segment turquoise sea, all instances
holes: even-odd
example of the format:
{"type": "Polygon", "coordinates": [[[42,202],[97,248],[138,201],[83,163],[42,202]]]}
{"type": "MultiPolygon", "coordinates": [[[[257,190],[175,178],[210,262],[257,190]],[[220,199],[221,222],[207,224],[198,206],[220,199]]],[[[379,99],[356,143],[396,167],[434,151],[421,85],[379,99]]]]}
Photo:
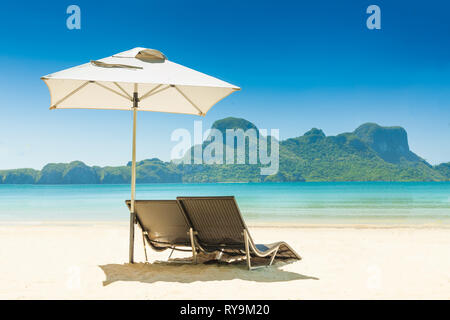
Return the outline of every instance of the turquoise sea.
{"type": "MultiPolygon", "coordinates": [[[[253,222],[343,223],[417,223],[450,224],[450,182],[429,183],[363,182],[325,182],[323,183],[277,183],[255,184],[141,184],[137,186],[137,199],[173,199],[177,196],[224,195],[234,195],[246,220],[253,222]]],[[[119,220],[128,221],[129,215],[123,200],[129,199],[130,185],[0,185],[0,221],[32,221],[107,220],[119,220]]]]}

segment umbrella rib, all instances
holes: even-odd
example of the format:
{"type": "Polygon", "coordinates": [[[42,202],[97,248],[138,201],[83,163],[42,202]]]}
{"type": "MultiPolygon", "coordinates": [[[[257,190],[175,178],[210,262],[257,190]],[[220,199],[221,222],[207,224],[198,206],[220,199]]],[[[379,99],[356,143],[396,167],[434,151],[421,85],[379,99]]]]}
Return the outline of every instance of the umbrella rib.
{"type": "Polygon", "coordinates": [[[94,81],[92,82],[96,84],[99,86],[116,94],[130,101],[131,99],[125,95],[106,86],[98,82],[94,81]]]}
{"type": "Polygon", "coordinates": [[[91,82],[89,81],[87,81],[85,82],[77,88],[72,91],[68,94],[62,98],[53,105],[50,108],[50,109],[54,109],[58,107],[56,106],[61,103],[74,94],[83,88],[91,82]]]}
{"type": "Polygon", "coordinates": [[[129,98],[131,101],[132,99],[132,98],[117,82],[113,82],[128,98],[129,98]]]}
{"type": "Polygon", "coordinates": [[[150,90],[139,98],[139,100],[142,100],[151,96],[155,94],[165,90],[171,86],[167,86],[158,91],[155,91],[163,85],[161,84],[160,84],[150,90]]]}
{"type": "Polygon", "coordinates": [[[185,92],[182,92],[180,88],[179,89],[176,85],[174,86],[177,91],[194,107],[199,113],[199,115],[204,115],[203,111],[190,99],[183,93],[185,92]]]}

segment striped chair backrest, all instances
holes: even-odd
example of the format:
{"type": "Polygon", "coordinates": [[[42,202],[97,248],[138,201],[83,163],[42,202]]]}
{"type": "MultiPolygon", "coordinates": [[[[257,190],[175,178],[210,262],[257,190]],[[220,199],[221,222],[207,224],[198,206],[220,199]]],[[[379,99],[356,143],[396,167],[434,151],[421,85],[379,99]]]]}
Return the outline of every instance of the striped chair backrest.
{"type": "Polygon", "coordinates": [[[244,239],[243,232],[246,227],[234,197],[177,197],[194,230],[198,233],[197,238],[202,246],[211,247],[232,246],[238,248],[244,248],[244,239]]]}
{"type": "MultiPolygon", "coordinates": [[[[135,207],[137,218],[143,229],[148,233],[148,237],[152,244],[156,246],[181,245],[190,246],[190,240],[189,233],[190,225],[178,201],[176,200],[136,200],[135,207]]],[[[130,202],[128,199],[126,202],[130,208],[130,202]]]]}

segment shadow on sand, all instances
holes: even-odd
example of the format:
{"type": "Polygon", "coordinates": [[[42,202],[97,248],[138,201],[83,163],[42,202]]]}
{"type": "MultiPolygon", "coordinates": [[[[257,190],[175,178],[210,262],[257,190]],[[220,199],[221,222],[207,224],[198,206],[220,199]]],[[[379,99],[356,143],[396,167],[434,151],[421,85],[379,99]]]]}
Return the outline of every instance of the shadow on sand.
{"type": "Polygon", "coordinates": [[[199,281],[215,281],[239,279],[243,280],[261,282],[279,282],[310,279],[315,280],[320,280],[317,278],[279,269],[285,263],[278,263],[270,267],[266,267],[250,271],[247,268],[245,262],[240,261],[232,263],[198,264],[197,265],[165,262],[127,264],[109,264],[99,266],[106,275],[106,279],[102,284],[106,286],[117,281],[138,281],[144,283],[154,283],[159,281],[170,282],[189,283],[199,281]]]}

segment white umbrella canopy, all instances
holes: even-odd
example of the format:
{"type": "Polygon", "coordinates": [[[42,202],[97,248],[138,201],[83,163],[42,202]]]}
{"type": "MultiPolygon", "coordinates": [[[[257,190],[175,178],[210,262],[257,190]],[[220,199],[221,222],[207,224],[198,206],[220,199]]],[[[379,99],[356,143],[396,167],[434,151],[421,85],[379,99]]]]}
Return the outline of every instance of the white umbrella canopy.
{"type": "Polygon", "coordinates": [[[96,61],[94,61],[48,75],[41,78],[47,85],[50,91],[52,109],[75,108],[98,109],[133,110],[133,94],[137,91],[139,100],[138,111],[148,111],[203,115],[216,103],[240,88],[218,79],[167,60],[163,54],[156,50],[141,48],[136,48],[96,61]]]}
{"type": "Polygon", "coordinates": [[[158,50],[137,47],[111,56],[47,75],[41,78],[46,84],[50,92],[51,100],[50,109],[97,109],[128,110],[133,111],[133,125],[131,189],[130,228],[130,244],[129,261],[133,264],[134,248],[135,201],[136,167],[136,133],[137,111],[147,111],[199,115],[204,116],[212,106],[240,88],[218,79],[170,61],[158,50]]]}

